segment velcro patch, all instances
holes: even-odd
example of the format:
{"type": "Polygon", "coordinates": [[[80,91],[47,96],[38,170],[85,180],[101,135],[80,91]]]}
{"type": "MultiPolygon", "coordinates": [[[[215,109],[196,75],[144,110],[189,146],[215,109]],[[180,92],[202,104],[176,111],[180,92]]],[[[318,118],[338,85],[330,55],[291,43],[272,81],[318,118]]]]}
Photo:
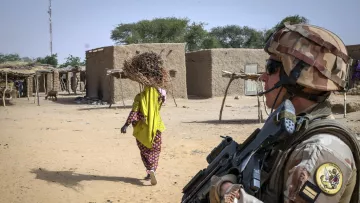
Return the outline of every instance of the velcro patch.
{"type": "Polygon", "coordinates": [[[305,200],[306,202],[310,203],[314,203],[318,197],[321,192],[321,189],[317,186],[308,181],[306,181],[304,185],[302,187],[299,193],[299,196],[305,200]]]}

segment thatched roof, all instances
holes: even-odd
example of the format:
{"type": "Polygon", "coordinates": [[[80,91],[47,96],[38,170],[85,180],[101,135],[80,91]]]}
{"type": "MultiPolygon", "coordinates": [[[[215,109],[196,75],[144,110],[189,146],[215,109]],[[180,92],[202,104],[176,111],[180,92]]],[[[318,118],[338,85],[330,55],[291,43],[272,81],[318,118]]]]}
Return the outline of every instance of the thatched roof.
{"type": "Polygon", "coordinates": [[[0,73],[5,73],[22,76],[29,76],[34,75],[37,73],[53,72],[55,69],[55,68],[49,65],[46,65],[32,62],[28,62],[14,61],[15,62],[10,62],[0,63],[0,73]]]}
{"type": "Polygon", "coordinates": [[[84,66],[66,66],[68,67],[58,69],[59,73],[75,72],[86,72],[86,67],[84,66]]]}

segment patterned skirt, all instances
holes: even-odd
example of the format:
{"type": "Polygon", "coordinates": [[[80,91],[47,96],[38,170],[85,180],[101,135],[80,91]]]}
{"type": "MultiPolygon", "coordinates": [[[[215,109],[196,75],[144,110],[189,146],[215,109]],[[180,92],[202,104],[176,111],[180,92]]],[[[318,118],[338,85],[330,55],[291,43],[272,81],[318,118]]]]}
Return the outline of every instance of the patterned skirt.
{"type": "Polygon", "coordinates": [[[141,157],[144,165],[147,170],[152,170],[156,171],[158,165],[161,149],[162,140],[161,137],[161,132],[159,131],[157,131],[156,136],[155,136],[152,148],[150,149],[146,147],[141,143],[137,140],[136,141],[139,148],[141,157]]]}

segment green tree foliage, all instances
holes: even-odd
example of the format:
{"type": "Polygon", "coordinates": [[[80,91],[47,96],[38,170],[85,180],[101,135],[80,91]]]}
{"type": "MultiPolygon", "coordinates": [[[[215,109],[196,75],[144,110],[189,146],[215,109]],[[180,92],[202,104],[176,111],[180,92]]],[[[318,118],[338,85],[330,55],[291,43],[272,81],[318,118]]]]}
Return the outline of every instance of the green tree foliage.
{"type": "Polygon", "coordinates": [[[75,67],[76,66],[84,66],[86,62],[85,61],[81,61],[81,58],[80,57],[76,57],[72,55],[69,55],[66,59],[65,63],[61,64],[59,67],[59,68],[63,68],[69,66],[75,67]]]}
{"type": "Polygon", "coordinates": [[[309,23],[309,20],[306,18],[302,16],[298,15],[290,15],[292,16],[288,16],[283,19],[272,28],[266,31],[265,34],[265,39],[266,39],[275,31],[283,27],[285,22],[289,22],[290,24],[294,24],[309,23]]]}
{"type": "Polygon", "coordinates": [[[187,50],[191,51],[196,50],[203,48],[206,48],[212,45],[217,46],[219,45],[209,34],[204,27],[205,23],[196,23],[194,22],[190,24],[189,20],[185,18],[156,18],[152,20],[142,20],[135,23],[123,24],[119,24],[111,33],[111,39],[115,41],[116,44],[127,44],[150,43],[186,43],[187,50]]]}
{"type": "Polygon", "coordinates": [[[205,23],[202,22],[198,23],[194,22],[190,24],[189,18],[156,18],[152,20],[142,20],[135,23],[120,24],[111,31],[111,39],[115,41],[118,44],[156,43],[164,43],[173,42],[171,43],[186,42],[186,51],[193,51],[201,49],[222,48],[261,48],[264,46],[266,38],[278,28],[282,26],[284,22],[288,21],[292,24],[297,23],[308,23],[308,19],[298,15],[291,16],[287,16],[269,30],[257,30],[248,26],[243,27],[236,25],[230,25],[214,27],[208,31],[204,28],[205,23]]]}
{"type": "Polygon", "coordinates": [[[35,61],[40,63],[42,64],[46,64],[51,65],[55,67],[57,67],[58,63],[57,54],[51,54],[53,55],[48,55],[44,57],[40,57],[36,58],[36,60],[35,61]]]}
{"type": "Polygon", "coordinates": [[[189,20],[180,18],[156,18],[152,20],[142,20],[136,23],[124,24],[119,24],[111,33],[111,39],[115,41],[118,44],[126,44],[149,43],[156,43],[179,42],[183,42],[189,20]]]}
{"type": "Polygon", "coordinates": [[[309,23],[309,20],[306,18],[302,16],[296,15],[292,15],[294,16],[288,16],[284,18],[284,19],[274,26],[275,29],[281,28],[285,22],[289,22],[290,24],[294,24],[309,23]]]}
{"type": "Polygon", "coordinates": [[[4,54],[0,53],[0,63],[2,63],[10,61],[22,61],[20,56],[17,54],[4,54]]]}
{"type": "Polygon", "coordinates": [[[204,29],[204,23],[193,23],[187,27],[185,37],[184,35],[184,40],[187,44],[186,50],[191,51],[198,50],[204,48],[204,40],[209,36],[208,32],[204,29]]]}
{"type": "Polygon", "coordinates": [[[221,44],[221,47],[226,48],[262,48],[264,43],[264,36],[263,31],[261,31],[251,28],[247,26],[242,27],[237,25],[229,25],[225,26],[221,26],[217,27],[211,29],[210,34],[212,36],[221,44]]]}

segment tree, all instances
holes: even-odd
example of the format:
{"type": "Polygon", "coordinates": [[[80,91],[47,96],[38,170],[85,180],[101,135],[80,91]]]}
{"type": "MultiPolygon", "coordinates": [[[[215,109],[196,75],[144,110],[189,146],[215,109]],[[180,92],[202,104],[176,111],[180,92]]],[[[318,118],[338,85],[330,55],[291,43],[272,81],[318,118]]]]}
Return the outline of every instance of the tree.
{"type": "Polygon", "coordinates": [[[290,24],[294,24],[309,23],[309,20],[306,18],[302,16],[296,15],[291,15],[293,16],[288,16],[286,17],[273,27],[275,28],[273,29],[278,29],[282,27],[285,22],[289,22],[290,24]]]}
{"type": "Polygon", "coordinates": [[[259,30],[246,26],[242,27],[237,25],[230,25],[214,27],[209,33],[204,27],[205,23],[201,22],[200,23],[194,22],[190,24],[189,18],[156,18],[152,20],[142,20],[135,23],[120,24],[111,31],[111,39],[117,44],[157,43],[173,43],[186,42],[186,51],[195,51],[201,49],[222,48],[263,48],[266,40],[274,31],[282,26],[284,22],[288,21],[292,24],[297,23],[307,23],[308,19],[298,15],[295,15],[286,17],[269,30],[259,30]]]}
{"type": "Polygon", "coordinates": [[[111,33],[111,39],[115,41],[117,45],[118,44],[126,44],[149,43],[156,43],[179,42],[184,42],[184,38],[189,20],[180,18],[156,18],[152,20],[142,20],[135,23],[123,24],[119,24],[111,33]]]}
{"type": "Polygon", "coordinates": [[[203,41],[202,46],[203,49],[221,48],[222,48],[222,46],[218,40],[213,36],[212,36],[209,34],[207,34],[207,35],[203,41]]]}
{"type": "Polygon", "coordinates": [[[187,28],[186,33],[184,39],[187,43],[187,48],[185,48],[189,51],[193,51],[198,50],[204,48],[204,40],[208,37],[208,33],[204,28],[205,23],[196,23],[194,22],[187,28]]]}
{"type": "Polygon", "coordinates": [[[251,28],[247,26],[242,27],[237,25],[228,25],[226,26],[220,26],[212,28],[210,34],[212,36],[216,39],[218,40],[222,47],[227,48],[262,48],[264,39],[262,31],[259,31],[255,29],[251,28]]]}
{"type": "Polygon", "coordinates": [[[290,24],[294,24],[309,23],[309,20],[306,18],[302,16],[298,15],[289,15],[291,16],[287,16],[278,23],[272,28],[270,29],[265,31],[265,36],[264,38],[266,39],[274,32],[279,29],[283,27],[285,22],[289,22],[290,24]]]}
{"type": "Polygon", "coordinates": [[[36,62],[38,62],[42,64],[46,64],[51,65],[55,67],[57,67],[58,63],[57,54],[51,54],[53,55],[48,55],[44,57],[40,57],[36,58],[36,62]]]}
{"type": "Polygon", "coordinates": [[[4,54],[0,53],[0,63],[2,63],[10,61],[22,61],[19,55],[20,54],[4,54]]]}
{"type": "Polygon", "coordinates": [[[59,68],[63,68],[69,66],[75,67],[76,66],[84,66],[86,62],[84,61],[86,60],[83,61],[82,62],[80,57],[76,57],[70,54],[66,59],[66,62],[60,65],[59,68]]]}
{"type": "Polygon", "coordinates": [[[116,44],[126,44],[149,43],[186,43],[186,49],[189,51],[193,51],[198,50],[204,48],[215,48],[211,45],[218,47],[220,43],[217,43],[215,38],[211,37],[208,32],[204,28],[205,23],[202,22],[198,23],[194,22],[190,24],[189,19],[185,18],[156,18],[152,20],[142,20],[135,23],[124,24],[120,24],[112,30],[111,35],[111,39],[115,41],[116,44]]]}

